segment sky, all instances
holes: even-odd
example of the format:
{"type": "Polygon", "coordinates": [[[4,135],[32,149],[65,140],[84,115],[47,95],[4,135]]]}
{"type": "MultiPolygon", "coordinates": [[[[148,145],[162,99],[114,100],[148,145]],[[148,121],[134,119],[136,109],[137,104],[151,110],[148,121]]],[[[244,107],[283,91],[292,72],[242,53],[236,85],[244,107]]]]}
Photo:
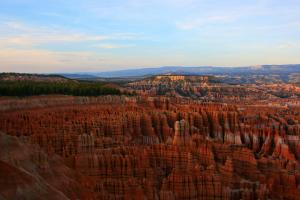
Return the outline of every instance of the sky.
{"type": "Polygon", "coordinates": [[[0,72],[22,72],[35,73],[108,71],[135,68],[167,66],[244,66],[266,64],[300,64],[300,0],[294,0],[80,0],[0,0],[0,72]]]}

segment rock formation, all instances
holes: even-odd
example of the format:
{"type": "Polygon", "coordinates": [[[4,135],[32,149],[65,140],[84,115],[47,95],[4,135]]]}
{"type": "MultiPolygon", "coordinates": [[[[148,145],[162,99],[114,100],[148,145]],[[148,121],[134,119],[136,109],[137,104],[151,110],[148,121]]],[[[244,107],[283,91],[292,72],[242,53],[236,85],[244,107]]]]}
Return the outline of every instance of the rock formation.
{"type": "Polygon", "coordinates": [[[155,200],[188,199],[298,199],[300,195],[300,168],[299,164],[300,150],[300,107],[284,107],[238,104],[206,103],[178,98],[156,97],[139,97],[72,98],[68,97],[55,97],[47,99],[34,97],[27,99],[13,99],[12,102],[20,102],[19,107],[8,104],[8,100],[0,101],[0,105],[7,105],[0,115],[0,130],[7,135],[1,135],[0,168],[0,198],[10,199],[33,194],[35,199],[52,193],[53,199],[151,199],[155,200]],[[4,179],[8,175],[11,179],[4,179]]]}

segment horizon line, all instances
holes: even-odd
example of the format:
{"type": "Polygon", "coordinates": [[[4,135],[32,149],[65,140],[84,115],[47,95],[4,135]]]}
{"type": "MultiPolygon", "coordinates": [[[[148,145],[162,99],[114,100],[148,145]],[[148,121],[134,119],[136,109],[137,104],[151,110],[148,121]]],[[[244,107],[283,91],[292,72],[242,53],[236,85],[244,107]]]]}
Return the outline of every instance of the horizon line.
{"type": "Polygon", "coordinates": [[[58,72],[60,71],[54,72],[31,72],[13,71],[4,71],[0,72],[1,73],[11,73],[30,74],[76,74],[95,73],[105,73],[116,72],[134,70],[139,70],[152,69],[171,68],[177,68],[175,67],[182,68],[210,68],[242,68],[253,67],[272,66],[287,66],[300,65],[300,63],[296,63],[292,64],[263,64],[253,65],[233,66],[229,66],[209,65],[192,66],[176,65],[168,65],[160,66],[138,67],[132,67],[121,69],[115,70],[95,71],[97,70],[87,71],[74,71],[68,72],[64,71],[58,72]]]}

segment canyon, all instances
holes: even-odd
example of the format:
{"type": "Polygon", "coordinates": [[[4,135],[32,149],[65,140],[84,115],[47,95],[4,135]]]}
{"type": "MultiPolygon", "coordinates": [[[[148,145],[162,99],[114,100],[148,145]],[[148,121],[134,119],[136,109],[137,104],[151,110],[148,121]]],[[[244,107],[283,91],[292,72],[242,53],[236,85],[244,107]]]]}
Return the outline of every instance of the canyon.
{"type": "Polygon", "coordinates": [[[54,95],[23,97],[0,97],[0,199],[102,199],[106,200],[119,199],[129,200],[134,199],[163,200],[195,199],[286,199],[295,200],[300,198],[300,109],[297,85],[290,84],[234,85],[230,87],[226,84],[217,82],[214,77],[205,76],[193,77],[164,75],[149,79],[128,83],[123,89],[137,94],[132,96],[120,95],[91,97],[54,95]],[[272,93],[284,91],[294,94],[285,98],[278,97],[272,93]],[[203,88],[208,89],[208,94],[200,95],[203,88]],[[164,93],[157,93],[163,88],[168,90],[164,93]]]}

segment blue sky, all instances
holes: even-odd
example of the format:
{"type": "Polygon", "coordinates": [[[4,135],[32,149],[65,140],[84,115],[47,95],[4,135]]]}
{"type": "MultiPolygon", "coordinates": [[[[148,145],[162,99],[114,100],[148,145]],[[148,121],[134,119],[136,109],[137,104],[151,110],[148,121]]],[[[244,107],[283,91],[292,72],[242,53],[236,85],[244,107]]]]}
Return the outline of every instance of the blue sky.
{"type": "Polygon", "coordinates": [[[300,63],[300,0],[173,0],[59,0],[0,0],[0,71],[33,72],[67,72],[90,71],[103,71],[133,68],[168,66],[243,66],[265,64],[291,64],[300,63]]]}

